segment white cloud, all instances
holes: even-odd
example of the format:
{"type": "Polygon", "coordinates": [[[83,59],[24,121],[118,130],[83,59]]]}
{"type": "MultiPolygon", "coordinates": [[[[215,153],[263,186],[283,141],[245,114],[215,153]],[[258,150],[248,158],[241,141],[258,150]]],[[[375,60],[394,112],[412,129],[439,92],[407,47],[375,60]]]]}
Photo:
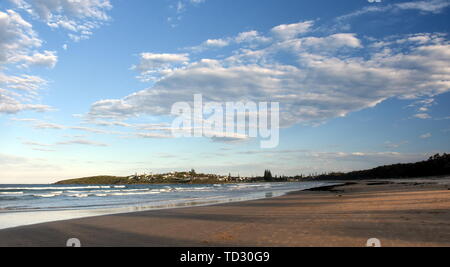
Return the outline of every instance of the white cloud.
{"type": "Polygon", "coordinates": [[[44,152],[54,152],[57,150],[50,148],[54,146],[51,144],[46,144],[37,142],[29,141],[24,141],[21,143],[31,148],[32,150],[44,152]]]}
{"type": "Polygon", "coordinates": [[[223,143],[239,143],[247,141],[250,139],[247,135],[242,135],[231,133],[232,134],[227,134],[224,136],[223,137],[223,133],[209,133],[210,135],[208,136],[214,136],[210,139],[214,142],[223,143]]]}
{"type": "Polygon", "coordinates": [[[188,0],[191,2],[189,3],[198,4],[203,3],[207,0],[188,0]]]}
{"type": "Polygon", "coordinates": [[[361,41],[357,38],[355,34],[347,33],[338,33],[340,34],[335,34],[325,37],[308,37],[300,39],[301,41],[300,45],[304,46],[308,46],[310,48],[319,49],[321,50],[328,49],[326,50],[333,49],[344,47],[361,48],[361,41]]]}
{"type": "Polygon", "coordinates": [[[31,55],[17,55],[10,58],[10,62],[12,63],[19,62],[23,62],[25,63],[19,65],[23,67],[27,68],[31,66],[42,66],[50,68],[54,68],[57,62],[58,58],[55,51],[45,51],[42,53],[35,53],[31,55]]]}
{"type": "Polygon", "coordinates": [[[0,87],[7,88],[11,90],[16,90],[23,91],[31,93],[35,92],[47,84],[47,81],[37,76],[25,75],[17,76],[7,75],[1,72],[0,73],[0,87]]]}
{"type": "Polygon", "coordinates": [[[354,34],[348,33],[337,33],[322,37],[312,36],[297,36],[297,34],[288,34],[282,39],[274,39],[269,43],[258,47],[235,50],[230,57],[219,60],[204,59],[190,63],[183,67],[172,71],[149,88],[130,95],[122,99],[106,99],[94,103],[91,108],[90,116],[97,117],[123,119],[132,116],[147,115],[168,115],[172,104],[179,101],[193,101],[192,92],[201,93],[209,101],[280,101],[282,121],[284,126],[300,123],[320,123],[329,119],[346,115],[352,112],[372,107],[390,98],[412,99],[416,100],[425,99],[450,91],[450,70],[447,65],[450,60],[450,45],[443,34],[432,35],[430,34],[416,35],[415,46],[402,41],[412,36],[402,36],[392,37],[390,42],[373,39],[363,41],[354,34]],[[279,60],[280,55],[291,58],[289,64],[279,60]]]}
{"type": "Polygon", "coordinates": [[[49,147],[53,145],[36,142],[30,141],[23,141],[22,144],[31,146],[44,147],[49,147]]]}
{"type": "Polygon", "coordinates": [[[34,49],[38,48],[42,45],[42,41],[38,38],[37,34],[33,29],[32,25],[25,21],[19,14],[12,10],[8,10],[5,12],[0,11],[0,64],[8,64],[8,63],[21,61],[28,62],[27,57],[32,58],[32,53],[34,49]],[[17,57],[23,57],[20,61],[17,57]]]}
{"type": "Polygon", "coordinates": [[[110,19],[107,13],[112,7],[112,6],[109,0],[84,0],[80,1],[66,0],[10,0],[14,4],[20,9],[24,10],[36,18],[46,22],[49,27],[54,28],[58,28],[66,30],[70,32],[69,36],[76,41],[89,38],[92,34],[94,30],[102,25],[110,19]]]}
{"type": "Polygon", "coordinates": [[[225,38],[221,39],[209,39],[202,43],[202,44],[195,46],[186,48],[186,50],[188,50],[192,52],[197,53],[203,52],[210,49],[218,49],[226,47],[232,44],[233,44],[233,42],[232,38],[225,38]]]}
{"type": "Polygon", "coordinates": [[[43,122],[38,122],[34,124],[33,128],[38,129],[50,129],[59,130],[66,129],[66,127],[65,126],[53,123],[43,122]]]}
{"type": "Polygon", "coordinates": [[[419,114],[415,114],[414,117],[420,119],[429,119],[432,117],[428,114],[424,113],[417,113],[419,114]]]}
{"type": "Polygon", "coordinates": [[[175,14],[167,18],[167,20],[171,25],[172,27],[176,27],[178,22],[182,20],[183,16],[183,12],[184,13],[188,10],[190,6],[198,6],[206,2],[206,0],[178,0],[173,3],[169,5],[169,8],[173,10],[175,14]]]}
{"type": "Polygon", "coordinates": [[[72,140],[64,141],[56,143],[58,145],[82,145],[97,146],[104,147],[109,146],[108,144],[97,142],[92,141],[83,139],[76,139],[72,140]]]}
{"type": "Polygon", "coordinates": [[[126,123],[119,121],[114,121],[96,120],[89,120],[84,123],[88,124],[92,124],[100,126],[105,126],[103,127],[112,126],[128,127],[132,127],[132,125],[128,123],[126,123]]]}
{"type": "Polygon", "coordinates": [[[446,8],[450,6],[450,2],[447,0],[432,0],[428,1],[421,1],[407,2],[395,4],[396,7],[405,10],[418,10],[424,12],[439,13],[443,11],[446,8]]]}
{"type": "Polygon", "coordinates": [[[273,39],[270,37],[262,36],[258,31],[252,30],[253,31],[241,32],[237,36],[224,38],[214,39],[209,39],[199,45],[191,47],[185,48],[185,49],[195,53],[203,52],[210,49],[214,49],[218,50],[218,49],[234,45],[240,45],[243,47],[256,47],[259,45],[268,44],[273,39]]]}
{"type": "Polygon", "coordinates": [[[137,133],[136,136],[141,138],[156,139],[168,139],[173,138],[173,135],[169,134],[159,133],[149,132],[151,133],[137,133]]]}
{"type": "Polygon", "coordinates": [[[206,46],[213,47],[224,47],[229,45],[229,41],[224,39],[210,39],[206,41],[205,41],[204,45],[206,46]]]}
{"type": "Polygon", "coordinates": [[[382,13],[380,12],[389,13],[394,13],[398,11],[410,10],[415,11],[419,11],[426,14],[429,13],[435,14],[440,13],[450,6],[450,2],[447,0],[425,0],[423,1],[414,1],[406,2],[391,4],[384,4],[370,5],[350,13],[336,18],[336,22],[340,24],[350,19],[373,13],[382,13]]]}
{"type": "Polygon", "coordinates": [[[51,107],[45,105],[33,104],[29,104],[21,103],[13,98],[5,95],[0,91],[0,114],[4,113],[5,114],[15,114],[22,111],[28,110],[40,112],[43,112],[52,110],[51,107]]]}
{"type": "Polygon", "coordinates": [[[271,38],[262,36],[258,31],[253,31],[255,30],[252,31],[242,32],[235,37],[234,40],[237,43],[266,43],[271,41],[271,38]]]}
{"type": "Polygon", "coordinates": [[[162,76],[166,76],[173,72],[177,68],[181,67],[188,64],[189,60],[189,54],[167,54],[145,53],[140,53],[140,63],[131,67],[140,73],[139,78],[144,81],[154,81],[158,80],[162,76]]]}
{"type": "Polygon", "coordinates": [[[12,10],[8,10],[5,12],[0,11],[0,113],[12,114],[26,110],[41,111],[49,111],[50,107],[43,105],[30,103],[37,98],[37,91],[47,84],[47,81],[37,76],[26,74],[18,74],[14,75],[8,74],[10,69],[15,69],[28,68],[34,66],[43,66],[53,68],[57,62],[56,52],[52,51],[48,51],[40,52],[36,50],[41,47],[42,42],[38,37],[31,24],[24,20],[19,14],[12,10]]]}
{"type": "Polygon", "coordinates": [[[7,76],[0,72],[0,114],[16,114],[16,113],[28,110],[32,111],[41,112],[51,111],[53,109],[46,105],[32,103],[36,96],[36,90],[38,90],[42,84],[46,83],[38,77],[32,76],[23,76],[19,77],[15,76],[7,76]],[[8,88],[4,90],[2,87],[8,88]]]}
{"type": "Polygon", "coordinates": [[[177,13],[181,13],[185,11],[185,4],[183,2],[179,1],[178,1],[176,5],[176,11],[177,13]]]}
{"type": "Polygon", "coordinates": [[[285,24],[277,26],[272,29],[272,33],[276,36],[283,39],[292,39],[297,37],[302,34],[309,32],[314,24],[314,22],[312,21],[304,21],[306,22],[301,22],[293,24],[285,24]]]}
{"type": "Polygon", "coordinates": [[[428,139],[432,137],[432,134],[431,133],[427,133],[422,135],[419,137],[422,139],[428,139]]]}

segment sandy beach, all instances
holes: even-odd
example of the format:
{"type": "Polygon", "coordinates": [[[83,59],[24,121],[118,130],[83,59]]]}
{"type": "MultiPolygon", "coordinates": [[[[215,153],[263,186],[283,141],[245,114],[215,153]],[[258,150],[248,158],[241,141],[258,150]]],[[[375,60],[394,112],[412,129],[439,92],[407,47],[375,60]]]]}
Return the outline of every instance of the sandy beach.
{"type": "Polygon", "coordinates": [[[387,182],[371,181],[354,182],[341,186],[309,191],[294,192],[281,197],[263,199],[259,200],[210,206],[151,211],[70,220],[8,229],[0,231],[0,246],[64,246],[69,238],[78,238],[84,246],[187,246],[191,247],[218,246],[228,246],[235,247],[246,246],[277,247],[344,246],[363,247],[369,238],[378,238],[384,246],[450,246],[450,186],[446,183],[395,180],[387,182]]]}

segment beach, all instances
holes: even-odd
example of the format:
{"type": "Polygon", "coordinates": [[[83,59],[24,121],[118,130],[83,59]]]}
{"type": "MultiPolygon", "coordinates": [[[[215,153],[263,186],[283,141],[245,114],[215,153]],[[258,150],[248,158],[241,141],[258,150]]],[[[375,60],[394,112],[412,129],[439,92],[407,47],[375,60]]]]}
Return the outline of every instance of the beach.
{"type": "Polygon", "coordinates": [[[248,201],[206,206],[137,212],[46,223],[0,230],[0,246],[54,246],[58,247],[65,246],[68,238],[78,238],[83,246],[105,246],[194,247],[244,247],[248,246],[265,247],[334,247],[338,246],[363,247],[369,238],[378,238],[383,246],[450,246],[450,186],[448,182],[422,180],[356,181],[350,181],[343,185],[289,193],[284,196],[248,201]]]}

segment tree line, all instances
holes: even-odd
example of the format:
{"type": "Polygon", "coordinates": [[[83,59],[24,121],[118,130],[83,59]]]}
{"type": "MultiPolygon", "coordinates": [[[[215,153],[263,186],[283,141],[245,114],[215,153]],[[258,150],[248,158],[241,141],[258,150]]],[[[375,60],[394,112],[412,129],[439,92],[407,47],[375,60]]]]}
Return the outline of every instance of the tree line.
{"type": "Polygon", "coordinates": [[[341,180],[352,179],[356,180],[361,179],[395,178],[407,178],[424,177],[437,176],[450,175],[450,154],[443,153],[443,155],[437,154],[429,158],[428,160],[415,163],[403,164],[398,164],[382,166],[368,170],[356,171],[345,173],[332,173],[306,177],[310,179],[323,180],[341,180]]]}

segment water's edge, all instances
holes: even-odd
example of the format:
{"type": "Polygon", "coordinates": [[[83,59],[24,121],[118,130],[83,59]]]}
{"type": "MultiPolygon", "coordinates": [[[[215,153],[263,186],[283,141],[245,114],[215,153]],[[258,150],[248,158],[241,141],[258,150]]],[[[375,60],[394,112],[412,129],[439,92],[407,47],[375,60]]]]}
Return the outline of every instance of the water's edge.
{"type": "Polygon", "coordinates": [[[314,188],[318,188],[343,184],[334,182],[323,182],[301,188],[293,188],[289,190],[268,190],[264,192],[260,192],[246,196],[237,196],[233,197],[227,196],[219,196],[188,200],[183,202],[171,202],[171,201],[155,203],[149,203],[137,205],[116,207],[88,209],[63,209],[43,210],[21,211],[0,211],[0,230],[52,222],[110,215],[132,213],[146,211],[206,206],[242,202],[268,198],[279,197],[292,192],[302,191],[314,188]]]}

